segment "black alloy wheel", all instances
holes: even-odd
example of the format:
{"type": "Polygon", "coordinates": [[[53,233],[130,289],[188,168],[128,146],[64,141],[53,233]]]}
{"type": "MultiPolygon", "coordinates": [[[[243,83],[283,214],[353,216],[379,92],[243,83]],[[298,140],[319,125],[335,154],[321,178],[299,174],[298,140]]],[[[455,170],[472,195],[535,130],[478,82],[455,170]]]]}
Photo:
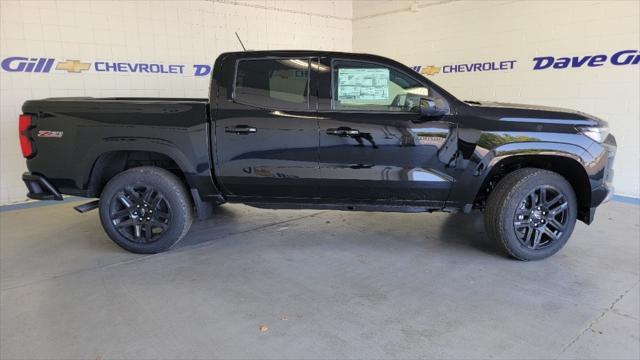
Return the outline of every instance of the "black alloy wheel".
{"type": "Polygon", "coordinates": [[[129,251],[136,253],[156,253],[168,250],[184,237],[190,228],[193,217],[193,202],[185,184],[180,178],[170,171],[160,168],[148,166],[129,169],[113,177],[106,185],[101,193],[99,209],[101,222],[107,234],[116,244],[129,251]]]}
{"type": "Polygon", "coordinates": [[[577,198],[574,190],[570,183],[560,174],[547,170],[535,168],[522,168],[509,173],[502,178],[491,192],[487,200],[485,210],[485,225],[488,237],[496,242],[503,251],[513,257],[520,260],[539,260],[549,257],[563,248],[573,231],[577,217],[577,198]]]}
{"type": "Polygon", "coordinates": [[[113,201],[110,201],[110,218],[117,231],[124,237],[131,241],[135,242],[150,243],[158,240],[161,236],[168,228],[171,220],[171,206],[162,195],[154,187],[147,185],[139,186],[127,186],[115,193],[113,201]]]}
{"type": "Polygon", "coordinates": [[[548,185],[544,185],[536,188],[525,196],[515,214],[513,223],[517,238],[523,245],[533,250],[549,246],[553,241],[557,241],[564,233],[566,229],[568,220],[569,204],[563,194],[555,187],[548,185]]]}

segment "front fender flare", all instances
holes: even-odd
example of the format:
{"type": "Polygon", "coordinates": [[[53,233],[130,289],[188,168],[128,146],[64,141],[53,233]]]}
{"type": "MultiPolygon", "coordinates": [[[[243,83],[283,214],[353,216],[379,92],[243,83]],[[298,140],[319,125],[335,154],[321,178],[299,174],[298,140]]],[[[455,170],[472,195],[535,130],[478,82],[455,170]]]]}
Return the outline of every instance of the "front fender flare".
{"type": "Polygon", "coordinates": [[[519,143],[511,143],[498,146],[487,153],[481,158],[476,158],[475,166],[468,166],[455,183],[446,204],[446,208],[457,208],[467,212],[473,208],[473,204],[479,191],[486,183],[498,164],[505,160],[515,157],[532,156],[551,156],[567,158],[577,162],[585,169],[594,159],[587,150],[579,146],[573,144],[550,142],[521,142],[519,143]]]}

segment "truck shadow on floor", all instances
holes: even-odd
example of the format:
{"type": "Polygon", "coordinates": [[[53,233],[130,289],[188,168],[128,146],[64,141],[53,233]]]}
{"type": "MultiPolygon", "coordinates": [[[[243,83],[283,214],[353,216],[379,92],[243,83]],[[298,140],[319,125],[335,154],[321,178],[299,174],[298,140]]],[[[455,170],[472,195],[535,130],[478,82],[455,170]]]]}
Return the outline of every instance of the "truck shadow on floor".
{"type": "Polygon", "coordinates": [[[496,245],[486,234],[484,223],[484,215],[481,213],[463,214],[459,213],[455,213],[446,216],[439,230],[438,236],[438,240],[443,243],[458,244],[467,246],[487,254],[493,254],[497,256],[504,256],[498,249],[496,245]]]}
{"type": "MultiPolygon", "coordinates": [[[[381,241],[387,241],[383,237],[400,245],[415,246],[422,248],[427,248],[435,246],[467,247],[486,254],[501,255],[497,248],[487,236],[484,229],[483,214],[443,214],[435,221],[431,221],[427,224],[408,221],[403,221],[401,217],[410,215],[386,215],[396,226],[386,227],[383,235],[378,231],[371,234],[381,241]],[[417,243],[415,237],[410,239],[405,237],[406,231],[405,226],[419,226],[420,238],[417,243]]],[[[229,236],[245,233],[250,236],[253,231],[273,231],[272,226],[286,226],[296,223],[309,221],[308,217],[322,216],[326,212],[312,210],[292,211],[285,211],[257,210],[247,207],[221,206],[216,208],[212,217],[203,221],[195,221],[189,233],[174,249],[181,249],[208,244],[229,236]]],[[[374,223],[378,221],[361,212],[344,212],[344,218],[348,221],[343,225],[338,225],[346,228],[355,223],[361,224],[374,223]]],[[[318,226],[314,238],[321,238],[330,236],[325,227],[318,226]]],[[[343,241],[358,241],[345,236],[343,241]]],[[[300,236],[310,236],[308,231],[300,236]]],[[[424,213],[425,218],[433,215],[424,213]]]]}

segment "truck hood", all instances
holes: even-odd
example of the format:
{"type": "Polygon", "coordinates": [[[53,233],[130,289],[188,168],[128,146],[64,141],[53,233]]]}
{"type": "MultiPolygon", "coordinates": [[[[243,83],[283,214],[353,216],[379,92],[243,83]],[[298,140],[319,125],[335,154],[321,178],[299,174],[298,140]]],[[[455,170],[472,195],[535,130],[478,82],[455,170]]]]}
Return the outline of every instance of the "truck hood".
{"type": "Polygon", "coordinates": [[[465,103],[475,111],[478,111],[504,121],[517,121],[526,122],[549,123],[573,125],[594,126],[608,126],[607,122],[592,115],[583,112],[567,109],[554,107],[524,104],[503,103],[499,102],[467,100],[465,103]]]}

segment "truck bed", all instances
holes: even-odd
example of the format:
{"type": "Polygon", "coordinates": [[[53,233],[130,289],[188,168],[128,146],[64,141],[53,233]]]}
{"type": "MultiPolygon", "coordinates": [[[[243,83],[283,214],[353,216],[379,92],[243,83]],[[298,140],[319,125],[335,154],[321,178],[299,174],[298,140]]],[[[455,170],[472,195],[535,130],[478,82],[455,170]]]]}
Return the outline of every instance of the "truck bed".
{"type": "Polygon", "coordinates": [[[127,152],[158,154],[158,158],[169,158],[181,168],[188,180],[196,182],[211,182],[211,159],[209,145],[209,106],[207,98],[173,98],[117,97],[96,98],[90,97],[65,97],[26,101],[23,107],[23,113],[32,115],[32,128],[29,133],[36,153],[27,160],[28,171],[46,174],[50,181],[63,193],[91,197],[94,190],[90,181],[97,162],[102,158],[127,152]]]}
{"type": "Polygon", "coordinates": [[[52,97],[39,100],[31,100],[35,102],[42,101],[112,101],[119,102],[117,101],[136,102],[176,102],[180,103],[185,102],[203,102],[208,103],[208,98],[170,98],[148,97],[105,97],[101,98],[93,97],[52,97]]]}

